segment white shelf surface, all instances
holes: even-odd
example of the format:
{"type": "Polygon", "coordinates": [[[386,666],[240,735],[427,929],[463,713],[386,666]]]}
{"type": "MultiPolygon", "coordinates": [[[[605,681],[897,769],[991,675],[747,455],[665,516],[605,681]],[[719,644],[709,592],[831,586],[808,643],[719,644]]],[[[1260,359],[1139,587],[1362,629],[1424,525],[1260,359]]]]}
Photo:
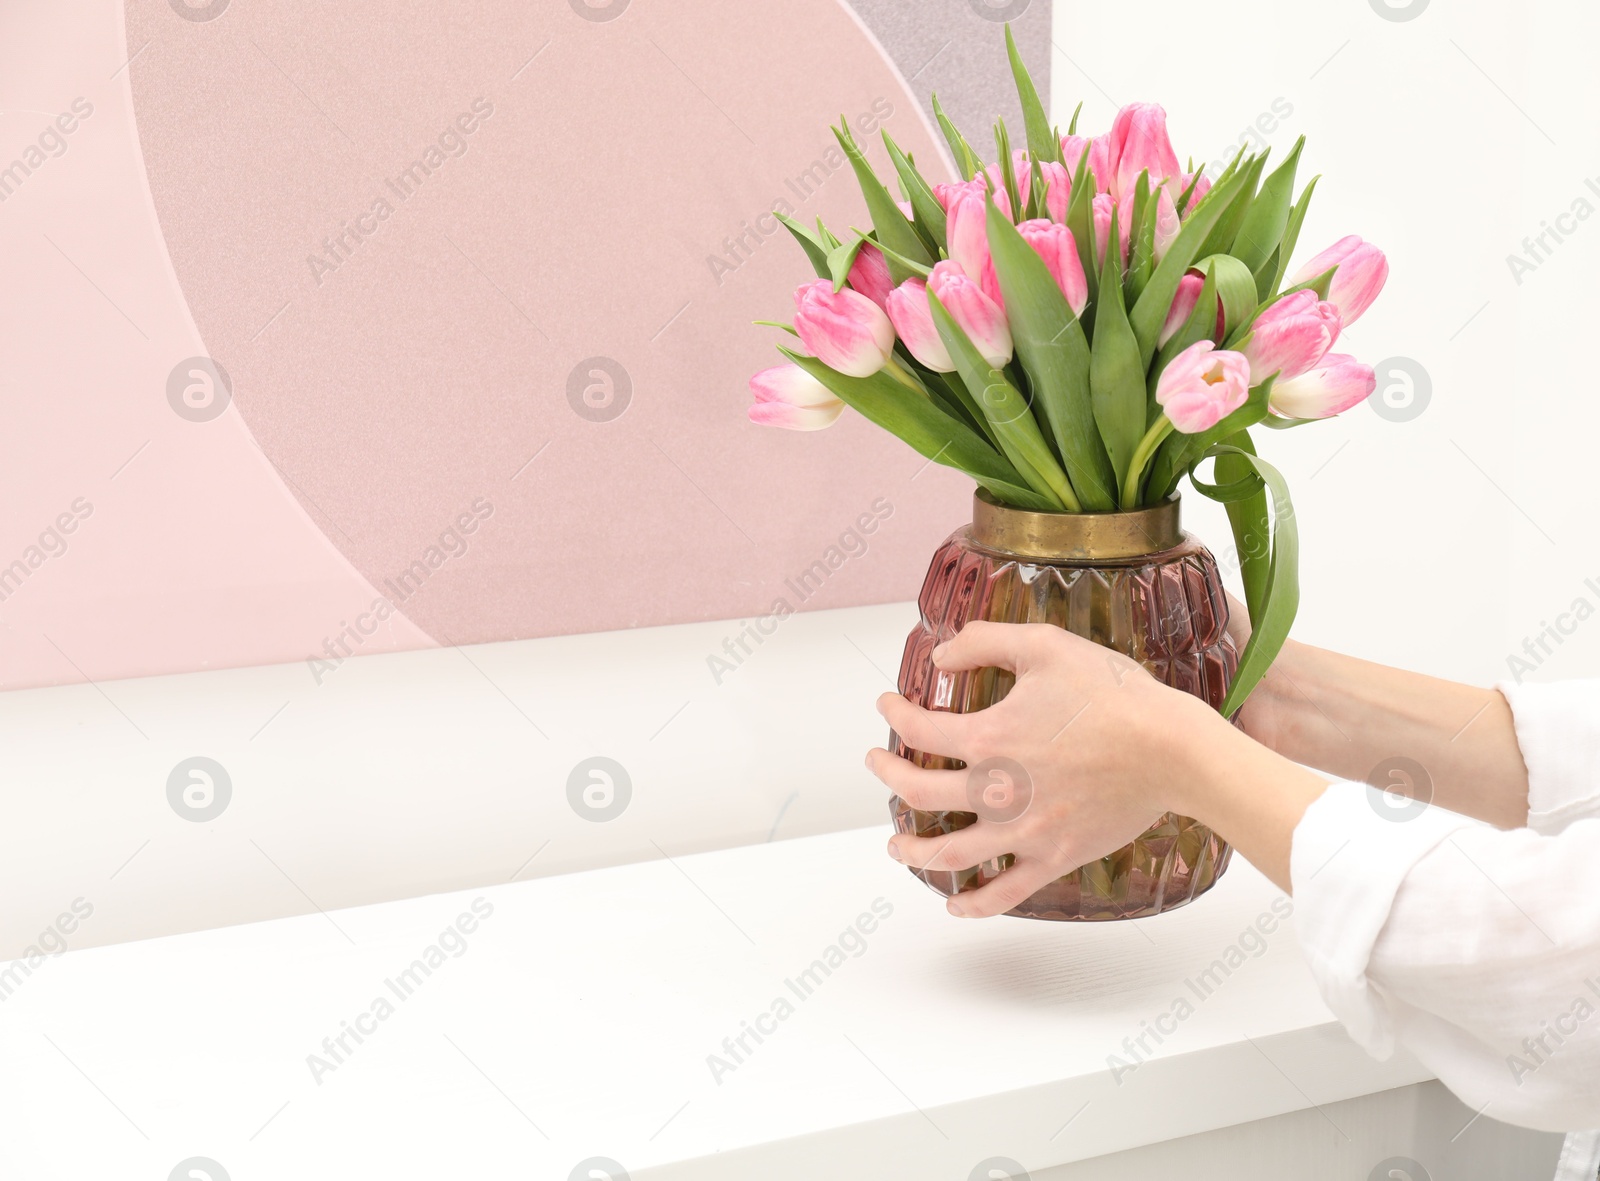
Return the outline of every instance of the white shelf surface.
{"type": "Polygon", "coordinates": [[[1135,923],[1075,924],[949,918],[940,899],[884,855],[885,825],[66,953],[46,961],[0,1005],[0,1175],[36,1179],[165,1176],[180,1159],[210,1157],[237,1179],[484,1176],[567,1178],[580,1160],[608,1157],[637,1181],[739,1178],[965,1178],[979,1160],[1005,1155],[1033,1170],[1408,1084],[1430,1076],[1411,1059],[1375,1063],[1347,1039],[1317,996],[1288,921],[1260,940],[1247,934],[1282,895],[1239,858],[1212,893],[1174,913],[1135,923]],[[473,903],[493,911],[405,1000],[386,987],[473,903]],[[892,911],[805,1000],[786,987],[875,903],[892,911]],[[783,996],[795,1011],[718,1082],[706,1059],[783,996]],[[335,1069],[315,1079],[307,1058],[383,996],[394,1008],[335,1069]],[[1115,1082],[1107,1062],[1184,997],[1192,1007],[1138,1068],[1115,1082]],[[1236,947],[1241,964],[1202,1000],[1187,984],[1236,947]]]}

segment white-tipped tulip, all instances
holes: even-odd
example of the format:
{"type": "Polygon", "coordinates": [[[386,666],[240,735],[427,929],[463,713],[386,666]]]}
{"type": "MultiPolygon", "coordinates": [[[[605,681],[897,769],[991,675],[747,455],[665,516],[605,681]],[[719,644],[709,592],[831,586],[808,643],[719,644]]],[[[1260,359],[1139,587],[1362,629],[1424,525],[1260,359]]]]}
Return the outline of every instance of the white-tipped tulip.
{"type": "Polygon", "coordinates": [[[928,281],[929,288],[989,364],[997,368],[1002,367],[1010,361],[1013,353],[1013,342],[1004,311],[956,262],[946,260],[936,264],[928,281]]]}
{"type": "Polygon", "coordinates": [[[934,323],[927,295],[927,285],[922,279],[913,277],[907,280],[889,294],[886,301],[886,311],[899,337],[916,360],[929,369],[941,373],[952,372],[956,368],[934,323]]]}
{"type": "Polygon", "coordinates": [[[750,420],[759,425],[806,431],[822,429],[835,422],[846,405],[815,378],[797,365],[791,363],[764,369],[751,377],[749,384],[756,401],[748,410],[750,420]]]}
{"type": "Polygon", "coordinates": [[[1348,355],[1330,353],[1313,369],[1289,380],[1275,383],[1269,395],[1269,406],[1273,412],[1289,418],[1314,419],[1334,416],[1364,401],[1376,388],[1375,370],[1348,355]]]}
{"type": "Polygon", "coordinates": [[[846,287],[836,291],[829,280],[820,279],[800,286],[796,292],[795,329],[809,352],[831,368],[851,377],[869,377],[881,370],[891,356],[895,339],[893,327],[884,311],[868,297],[846,287]]]}

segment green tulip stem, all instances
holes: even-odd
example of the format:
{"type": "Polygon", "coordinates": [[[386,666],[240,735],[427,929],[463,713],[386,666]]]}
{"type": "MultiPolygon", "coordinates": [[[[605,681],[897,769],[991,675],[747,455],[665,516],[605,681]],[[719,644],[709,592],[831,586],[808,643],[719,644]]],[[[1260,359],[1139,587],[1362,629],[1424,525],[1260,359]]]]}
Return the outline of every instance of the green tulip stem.
{"type": "Polygon", "coordinates": [[[884,367],[895,379],[908,388],[921,395],[926,396],[927,392],[923,385],[891,356],[886,358],[884,367]]]}
{"type": "Polygon", "coordinates": [[[1132,457],[1122,492],[1121,506],[1124,511],[1137,507],[1139,488],[1146,470],[1158,447],[1174,429],[1172,421],[1163,413],[1147,431],[1138,444],[1132,457]]]}

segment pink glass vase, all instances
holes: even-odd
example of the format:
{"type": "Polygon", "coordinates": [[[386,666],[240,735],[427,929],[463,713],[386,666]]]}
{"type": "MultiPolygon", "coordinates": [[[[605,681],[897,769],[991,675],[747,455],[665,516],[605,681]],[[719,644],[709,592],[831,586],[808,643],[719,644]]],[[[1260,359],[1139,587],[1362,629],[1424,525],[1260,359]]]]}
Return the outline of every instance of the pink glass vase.
{"type": "MultiPolygon", "coordinates": [[[[971,620],[1054,624],[1138,660],[1156,678],[1220,707],[1238,663],[1227,629],[1228,608],[1215,559],[1204,545],[1180,532],[1178,500],[1128,513],[1084,514],[1035,513],[1001,507],[980,491],[974,503],[974,523],[953,533],[934,555],[919,597],[920,622],[907,639],[899,674],[900,693],[929,709],[970,712],[1002,700],[1014,681],[1012,674],[993,668],[954,674],[938,672],[929,653],[971,620]]],[[[1184,905],[1208,890],[1225,870],[1232,850],[1218,835],[1193,819],[1169,813],[1152,817],[1151,827],[1134,842],[1043,887],[1008,913],[1020,917],[1069,921],[1108,920],[1148,917],[1184,905]]],[[[923,812],[892,796],[891,811],[897,831],[925,837],[950,833],[977,821],[973,812],[923,812]]],[[[1009,867],[1010,855],[960,871],[911,870],[944,896],[982,886],[1009,867]]],[[[961,761],[912,751],[891,732],[891,749],[923,767],[962,769],[961,761]]]]}

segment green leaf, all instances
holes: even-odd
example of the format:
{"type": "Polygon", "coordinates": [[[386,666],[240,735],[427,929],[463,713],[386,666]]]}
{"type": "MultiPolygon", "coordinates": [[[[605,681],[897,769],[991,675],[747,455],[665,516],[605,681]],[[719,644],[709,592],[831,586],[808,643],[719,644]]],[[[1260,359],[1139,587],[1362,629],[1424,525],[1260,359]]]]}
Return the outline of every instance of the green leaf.
{"type": "Polygon", "coordinates": [[[1228,337],[1240,326],[1254,320],[1257,310],[1255,279],[1247,264],[1232,255],[1218,254],[1207,257],[1194,265],[1207,276],[1216,275],[1216,291],[1221,300],[1224,314],[1224,337],[1228,337]]]}
{"type": "Polygon", "coordinates": [[[1083,103],[1081,100],[1075,109],[1069,122],[1068,135],[1075,135],[1079,117],[1083,108],[1083,103]]]}
{"type": "Polygon", "coordinates": [[[1224,500],[1238,548],[1252,634],[1240,656],[1239,667],[1220,711],[1231,718],[1258,684],[1285,643],[1298,609],[1298,531],[1286,482],[1276,468],[1257,457],[1246,433],[1233,435],[1231,443],[1210,447],[1205,455],[1216,459],[1218,486],[1208,486],[1190,479],[1203,494],[1249,487],[1248,493],[1212,497],[1224,500]],[[1273,505],[1270,518],[1266,507],[1269,494],[1273,505]]]}
{"type": "Polygon", "coordinates": [[[1113,210],[1100,282],[1101,301],[1097,309],[1091,353],[1091,395],[1095,420],[1113,468],[1114,488],[1119,489],[1126,480],[1133,456],[1146,427],[1145,363],[1141,360],[1139,341],[1128,319],[1123,300],[1118,239],[1117,210],[1113,210]]]}
{"type": "Polygon", "coordinates": [[[1200,247],[1220,218],[1227,213],[1243,191],[1246,174],[1236,172],[1218,181],[1188,216],[1178,234],[1154,272],[1128,318],[1138,339],[1142,371],[1154,356],[1156,344],[1180,280],[1195,259],[1203,256],[1200,247]]]}
{"type": "Polygon", "coordinates": [[[1022,477],[1036,492],[1053,500],[1053,509],[1078,511],[1081,507],[1060,465],[1056,461],[1025,398],[1000,369],[991,366],[931,290],[927,293],[934,322],[964,384],[976,397],[981,412],[992,428],[1003,452],[1022,477]]]}
{"type": "Polygon", "coordinates": [[[798,333],[792,324],[781,322],[765,320],[756,320],[751,323],[757,326],[767,326],[781,329],[788,332],[792,335],[798,336],[798,333]]]}
{"type": "Polygon", "coordinates": [[[1003,120],[997,119],[995,125],[995,133],[1004,190],[1013,221],[1022,220],[1022,204],[1016,181],[1008,135],[1003,120]]]}
{"type": "Polygon", "coordinates": [[[1041,161],[1036,157],[1031,157],[1029,162],[1030,166],[1029,181],[1029,197],[1025,214],[1025,220],[1041,218],[1048,219],[1048,186],[1044,179],[1041,161]]]}
{"type": "Polygon", "coordinates": [[[1079,161],[1075,164],[1066,222],[1077,247],[1082,268],[1088,281],[1090,305],[1086,312],[1091,318],[1085,331],[1092,327],[1092,310],[1098,299],[1098,276],[1095,256],[1092,203],[1096,183],[1087,163],[1089,151],[1087,145],[1081,152],[1079,161]]]}
{"type": "MultiPolygon", "coordinates": [[[[976,401],[955,373],[942,374],[927,370],[913,361],[912,366],[935,403],[966,425],[987,442],[999,453],[999,444],[976,401]]],[[[903,356],[910,357],[906,351],[903,356]]]]}
{"type": "MultiPolygon", "coordinates": [[[[914,276],[926,279],[931,274],[932,266],[909,259],[879,242],[872,243],[883,253],[893,275],[900,271],[904,271],[908,277],[914,276]]],[[[861,231],[852,229],[859,236],[861,231]]]]}
{"type": "Polygon", "coordinates": [[[1291,210],[1296,168],[1306,140],[1302,134],[1282,164],[1268,176],[1255,200],[1251,203],[1228,252],[1240,261],[1253,273],[1262,268],[1282,240],[1291,210]]]}
{"type": "Polygon", "coordinates": [[[1194,171],[1191,166],[1189,170],[1192,174],[1192,178],[1188,186],[1183,190],[1175,204],[1176,211],[1181,218],[1187,209],[1200,182],[1203,171],[1194,171]]]}
{"type": "MultiPolygon", "coordinates": [[[[916,231],[877,176],[850,134],[847,123],[841,121],[841,126],[834,129],[834,133],[852,166],[866,202],[878,242],[904,257],[920,264],[931,266],[934,261],[916,231]]],[[[886,252],[891,274],[897,284],[914,274],[886,252]]]]}
{"type": "Polygon", "coordinates": [[[837,372],[820,361],[781,347],[779,351],[813,376],[854,410],[905,442],[929,460],[965,472],[1005,504],[1044,511],[1059,506],[1030,489],[1010,463],[963,424],[882,370],[868,378],[855,378],[837,372]]]}
{"type": "Polygon", "coordinates": [[[1320,300],[1326,300],[1333,275],[1337,268],[1333,267],[1307,281],[1287,289],[1256,305],[1253,312],[1228,333],[1224,347],[1230,349],[1237,349],[1243,347],[1256,319],[1270,306],[1299,291],[1308,290],[1315,292],[1320,300]]]}
{"type": "Polygon", "coordinates": [[[805,252],[819,278],[830,278],[828,258],[830,248],[819,238],[806,228],[778,211],[774,210],[773,215],[793,236],[805,252]]]}
{"type": "Polygon", "coordinates": [[[960,173],[964,179],[969,180],[983,170],[983,163],[941,108],[937,95],[933,94],[931,98],[931,104],[940,127],[945,137],[960,173]]]}
{"type": "Polygon", "coordinates": [[[884,143],[913,209],[915,224],[931,257],[937,257],[938,247],[946,241],[946,216],[930,186],[885,129],[882,134],[884,143]]]}
{"type": "Polygon", "coordinates": [[[988,240],[1018,358],[1029,379],[1033,401],[1051,435],[1078,500],[1087,511],[1110,511],[1116,507],[1115,473],[1100,441],[1090,390],[1090,348],[1081,326],[1042,258],[991,201],[987,219],[988,240]]]}
{"type": "Polygon", "coordinates": [[[1028,150],[1034,158],[1043,161],[1061,162],[1061,149],[1059,139],[1054,138],[1048,118],[1028,70],[1022,61],[1008,22],[1005,29],[1007,51],[1024,118],[1028,150]]]}
{"type": "Polygon", "coordinates": [[[857,231],[849,243],[844,243],[829,252],[828,259],[829,276],[832,280],[835,292],[841,290],[847,282],[849,273],[862,246],[869,240],[857,231]]]}
{"type": "Polygon", "coordinates": [[[1202,257],[1214,253],[1228,253],[1254,201],[1257,187],[1269,153],[1263,153],[1251,158],[1246,165],[1234,174],[1243,181],[1243,192],[1215,224],[1210,234],[1197,252],[1202,257]]]}
{"type": "Polygon", "coordinates": [[[1125,285],[1127,303],[1131,306],[1136,303],[1153,270],[1154,262],[1154,234],[1157,217],[1158,194],[1150,189],[1148,171],[1143,171],[1136,182],[1132,221],[1130,229],[1130,263],[1125,285]]]}
{"type": "Polygon", "coordinates": [[[1286,274],[1314,189],[1321,176],[1316,176],[1308,183],[1290,213],[1279,248],[1276,263],[1268,282],[1262,282],[1269,276],[1258,274],[1258,295],[1263,302],[1269,302],[1277,292],[1286,274]]]}

